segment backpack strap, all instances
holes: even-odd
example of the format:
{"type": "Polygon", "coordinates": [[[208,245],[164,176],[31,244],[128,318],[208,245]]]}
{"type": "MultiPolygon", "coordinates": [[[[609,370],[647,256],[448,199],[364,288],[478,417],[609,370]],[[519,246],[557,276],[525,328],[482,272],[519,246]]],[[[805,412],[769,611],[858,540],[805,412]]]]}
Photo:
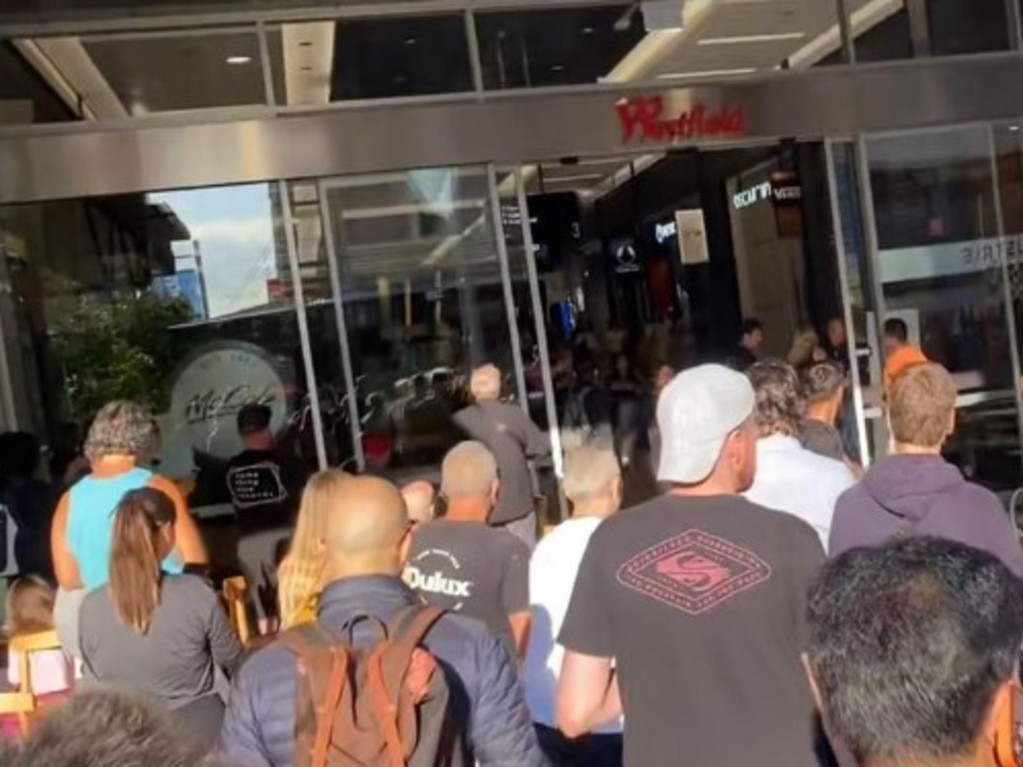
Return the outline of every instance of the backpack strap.
{"type": "Polygon", "coordinates": [[[340,705],[348,679],[348,669],[350,661],[348,647],[343,638],[314,623],[299,626],[284,632],[280,638],[283,645],[297,656],[308,682],[317,711],[316,718],[316,731],[312,747],[310,767],[327,767],[335,720],[333,713],[340,705]]]}

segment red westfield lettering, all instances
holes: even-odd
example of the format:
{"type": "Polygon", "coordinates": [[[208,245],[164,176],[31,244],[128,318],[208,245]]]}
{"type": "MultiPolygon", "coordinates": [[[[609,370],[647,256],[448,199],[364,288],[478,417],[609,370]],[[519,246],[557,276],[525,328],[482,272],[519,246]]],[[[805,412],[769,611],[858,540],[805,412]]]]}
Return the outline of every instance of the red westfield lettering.
{"type": "Polygon", "coordinates": [[[674,117],[665,117],[665,101],[662,95],[622,100],[616,107],[622,130],[622,143],[639,142],[660,142],[681,139],[691,139],[744,134],[746,129],[745,113],[741,108],[722,106],[715,110],[710,109],[698,102],[693,103],[689,109],[674,117]]]}

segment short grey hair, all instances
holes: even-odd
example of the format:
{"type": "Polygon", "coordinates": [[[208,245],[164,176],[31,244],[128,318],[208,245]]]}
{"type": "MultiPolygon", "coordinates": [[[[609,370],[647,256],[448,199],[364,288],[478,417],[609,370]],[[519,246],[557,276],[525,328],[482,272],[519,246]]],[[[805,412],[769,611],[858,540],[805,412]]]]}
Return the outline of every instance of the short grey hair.
{"type": "Polygon", "coordinates": [[[501,370],[493,364],[487,364],[474,369],[470,381],[470,390],[474,398],[478,401],[493,401],[499,399],[501,392],[501,370]]]}
{"type": "Polygon", "coordinates": [[[483,443],[476,441],[463,441],[448,452],[443,461],[441,490],[446,499],[481,496],[489,493],[498,475],[497,464],[494,455],[483,443]]]}
{"type": "Polygon", "coordinates": [[[109,455],[121,455],[140,456],[156,451],[159,441],[159,429],[151,410],[145,406],[131,401],[118,400],[110,402],[102,408],[96,416],[89,430],[84,446],[84,453],[87,459],[94,461],[109,455]]]}
{"type": "Polygon", "coordinates": [[[584,445],[568,453],[565,458],[563,487],[566,497],[574,503],[587,500],[600,495],[612,483],[620,479],[621,471],[617,457],[611,448],[594,445],[584,445]]]}
{"type": "Polygon", "coordinates": [[[92,767],[144,767],[151,764],[166,767],[213,767],[216,762],[206,755],[207,745],[194,742],[180,727],[168,711],[149,698],[137,693],[111,689],[100,689],[75,694],[39,721],[8,763],[23,767],[76,767],[83,764],[92,767]]]}

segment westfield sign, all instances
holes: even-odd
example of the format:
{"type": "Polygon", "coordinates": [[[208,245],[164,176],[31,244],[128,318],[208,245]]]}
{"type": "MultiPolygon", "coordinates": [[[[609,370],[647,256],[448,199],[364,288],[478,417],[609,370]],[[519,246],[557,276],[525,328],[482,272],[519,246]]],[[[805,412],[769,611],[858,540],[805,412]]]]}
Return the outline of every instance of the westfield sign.
{"type": "Polygon", "coordinates": [[[688,109],[677,115],[666,114],[665,100],[663,96],[624,99],[615,105],[621,127],[623,144],[685,140],[743,135],[746,131],[746,116],[742,108],[722,106],[712,109],[699,102],[693,102],[688,109]]]}

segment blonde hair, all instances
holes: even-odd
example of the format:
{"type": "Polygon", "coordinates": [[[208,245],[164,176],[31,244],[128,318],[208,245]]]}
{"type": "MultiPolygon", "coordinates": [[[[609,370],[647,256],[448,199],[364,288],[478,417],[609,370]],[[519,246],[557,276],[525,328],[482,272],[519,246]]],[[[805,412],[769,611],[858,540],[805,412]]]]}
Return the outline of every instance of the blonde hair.
{"type": "Polygon", "coordinates": [[[908,366],[894,378],[889,394],[888,413],[893,439],[900,444],[929,448],[938,447],[948,435],[956,405],[957,389],[953,378],[945,368],[936,363],[919,363],[908,366]]]}
{"type": "Polygon", "coordinates": [[[55,590],[43,579],[34,575],[26,575],[18,578],[11,586],[6,599],[6,621],[4,629],[8,637],[22,636],[52,630],[54,626],[53,613],[55,598],[55,590]]]}
{"type": "Polygon", "coordinates": [[[621,470],[615,453],[611,448],[588,445],[576,449],[567,454],[565,461],[563,487],[566,497],[574,504],[596,497],[607,489],[609,485],[621,477],[621,470]]]}
{"type": "Polygon", "coordinates": [[[93,462],[109,455],[147,456],[156,453],[159,437],[159,429],[152,412],[146,407],[135,402],[119,400],[108,403],[97,414],[90,428],[84,444],[84,454],[89,461],[93,462]]]}
{"type": "Polygon", "coordinates": [[[324,547],[328,531],[328,521],[334,498],[341,487],[350,479],[349,475],[337,468],[316,473],[308,482],[303,492],[295,532],[287,555],[278,570],[280,612],[284,629],[301,621],[301,617],[308,614],[310,603],[315,601],[323,587],[327,564],[324,547]]]}
{"type": "Polygon", "coordinates": [[[470,390],[474,398],[478,401],[493,401],[499,399],[501,392],[501,373],[498,367],[491,364],[487,364],[474,369],[470,381],[470,390]]]}
{"type": "Polygon", "coordinates": [[[142,488],[125,493],[115,513],[109,565],[109,590],[116,612],[122,623],[143,636],[148,632],[155,611],[160,602],[162,566],[160,552],[160,537],[167,525],[173,525],[176,517],[174,503],[165,493],[152,488],[142,488]]]}
{"type": "Polygon", "coordinates": [[[787,362],[798,370],[811,365],[814,361],[813,356],[816,349],[820,347],[820,340],[817,332],[812,326],[804,325],[799,327],[794,335],[791,347],[786,358],[787,362]]]}

